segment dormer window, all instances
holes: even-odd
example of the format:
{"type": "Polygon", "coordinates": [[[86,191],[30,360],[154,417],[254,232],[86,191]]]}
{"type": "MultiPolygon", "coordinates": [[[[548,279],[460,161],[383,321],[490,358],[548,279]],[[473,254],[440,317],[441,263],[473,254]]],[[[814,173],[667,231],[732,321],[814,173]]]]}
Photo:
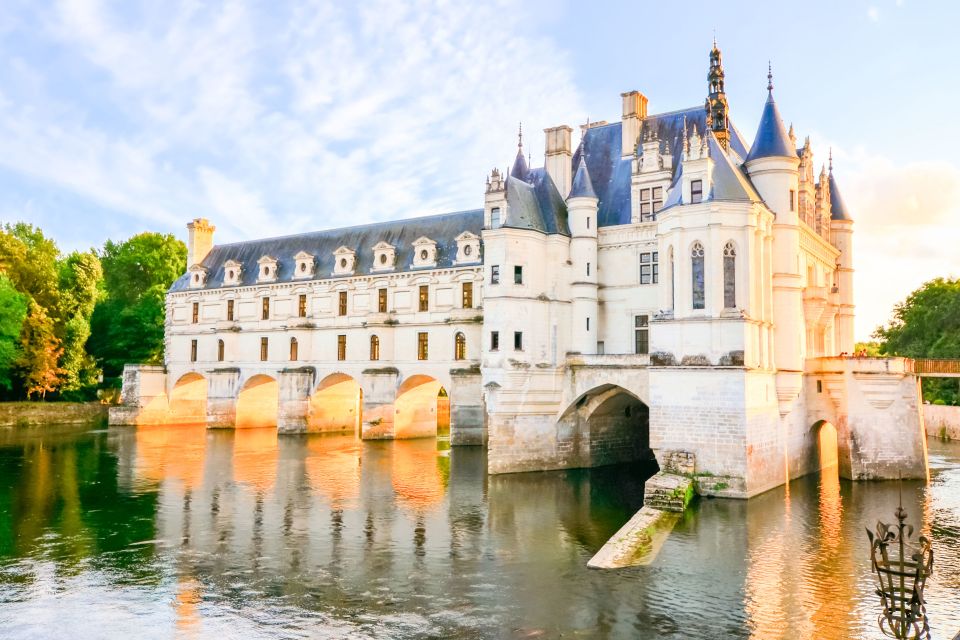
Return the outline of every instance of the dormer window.
{"type": "Polygon", "coordinates": [[[189,269],[190,279],[189,284],[190,288],[200,288],[206,285],[207,270],[199,265],[194,265],[189,269]]]}
{"type": "Polygon", "coordinates": [[[242,275],[242,264],[233,260],[227,260],[224,265],[223,286],[232,286],[240,284],[242,275]]]}
{"type": "Polygon", "coordinates": [[[649,222],[656,219],[656,215],[662,207],[663,203],[663,187],[657,185],[656,187],[644,188],[640,189],[640,218],[641,222],[649,222]]]}
{"type": "Polygon", "coordinates": [[[373,247],[374,257],[372,271],[384,271],[395,269],[396,251],[395,247],[386,242],[381,241],[373,247]]]}
{"type": "Polygon", "coordinates": [[[436,242],[425,237],[421,237],[413,243],[414,251],[413,267],[432,267],[436,266],[436,259],[437,255],[436,242]]]}
{"type": "Polygon", "coordinates": [[[702,202],[703,190],[703,184],[702,180],[692,180],[690,184],[691,186],[691,203],[693,204],[702,202]]]}
{"type": "Polygon", "coordinates": [[[271,282],[276,281],[278,273],[278,260],[270,256],[263,256],[258,261],[258,282],[271,282]]]}
{"type": "Polygon", "coordinates": [[[455,264],[479,263],[480,259],[480,237],[468,231],[465,231],[456,237],[457,247],[457,254],[455,264]]]}
{"type": "Polygon", "coordinates": [[[314,275],[315,263],[314,256],[303,251],[301,251],[294,256],[295,265],[294,270],[294,278],[309,278],[314,275]]]}
{"type": "Polygon", "coordinates": [[[334,252],[334,275],[346,275],[353,274],[355,269],[355,252],[344,246],[342,246],[334,252]]]}

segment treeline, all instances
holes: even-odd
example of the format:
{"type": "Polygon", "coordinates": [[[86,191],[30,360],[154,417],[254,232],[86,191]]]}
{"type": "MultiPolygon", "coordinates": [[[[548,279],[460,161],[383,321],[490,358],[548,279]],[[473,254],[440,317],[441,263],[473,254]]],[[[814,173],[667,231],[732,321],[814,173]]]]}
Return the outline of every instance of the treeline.
{"type": "Polygon", "coordinates": [[[123,366],[127,362],[163,363],[164,293],[182,272],[186,259],[186,246],[170,234],[142,233],[118,244],[108,240],[102,249],[63,254],[55,242],[32,224],[16,223],[0,227],[0,399],[46,399],[87,400],[96,398],[98,388],[118,388],[123,366]]]}
{"type": "MultiPolygon", "coordinates": [[[[960,279],[937,278],[924,284],[895,306],[890,322],[874,331],[875,346],[879,354],[903,356],[914,358],[960,358],[960,279]]],[[[924,400],[937,404],[960,405],[960,386],[956,378],[924,378],[922,384],[924,400]]]]}

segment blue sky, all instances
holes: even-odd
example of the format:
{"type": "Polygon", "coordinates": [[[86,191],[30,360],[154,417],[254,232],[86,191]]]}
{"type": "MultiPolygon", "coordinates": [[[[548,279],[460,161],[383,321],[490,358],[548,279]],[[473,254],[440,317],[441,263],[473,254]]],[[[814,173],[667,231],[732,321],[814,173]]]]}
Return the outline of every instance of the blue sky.
{"type": "Polygon", "coordinates": [[[0,19],[0,221],[27,220],[41,226],[66,249],[85,248],[148,229],[183,234],[189,218],[205,215],[217,225],[219,242],[481,206],[484,175],[513,158],[517,122],[522,119],[534,164],[542,163],[542,128],[619,117],[619,93],[634,88],[648,95],[652,113],[701,104],[706,91],[707,54],[714,32],[723,51],[733,121],[750,141],[765,97],[767,59],[773,60],[775,92],[781,112],[802,138],[809,134],[819,162],[833,146],[835,174],[856,221],[857,335],[864,338],[913,287],[936,275],[960,275],[960,160],[960,93],[957,86],[957,4],[907,0],[789,3],[757,2],[617,2],[360,2],[138,2],[5,0],[0,19]]]}

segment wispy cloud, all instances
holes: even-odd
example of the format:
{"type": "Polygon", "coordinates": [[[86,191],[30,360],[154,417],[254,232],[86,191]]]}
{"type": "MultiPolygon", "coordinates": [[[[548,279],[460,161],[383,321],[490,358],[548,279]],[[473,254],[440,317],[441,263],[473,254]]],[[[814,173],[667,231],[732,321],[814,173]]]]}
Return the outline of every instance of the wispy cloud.
{"type": "Polygon", "coordinates": [[[878,22],[880,19],[880,13],[879,9],[875,6],[870,6],[867,10],[867,15],[868,19],[874,22],[878,22]]]}
{"type": "Polygon", "coordinates": [[[16,69],[20,79],[0,92],[0,166],[72,193],[115,214],[175,231],[192,216],[205,215],[216,220],[220,241],[480,206],[484,174],[511,159],[515,124],[521,118],[538,128],[575,120],[582,112],[565,55],[553,42],[524,34],[528,15],[496,3],[450,3],[439,0],[399,3],[382,0],[355,4],[303,0],[278,6],[225,1],[209,5],[186,0],[162,4],[64,0],[48,9],[24,9],[26,18],[0,29],[0,51],[10,54],[0,68],[16,69]],[[17,44],[27,35],[43,45],[21,51],[17,44]]]}

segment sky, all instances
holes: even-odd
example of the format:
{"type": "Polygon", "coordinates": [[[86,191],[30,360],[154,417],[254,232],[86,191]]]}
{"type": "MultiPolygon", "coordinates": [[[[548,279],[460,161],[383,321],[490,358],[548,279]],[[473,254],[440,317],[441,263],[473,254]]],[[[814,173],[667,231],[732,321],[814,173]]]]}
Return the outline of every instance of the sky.
{"type": "Polygon", "coordinates": [[[0,222],[27,221],[40,226],[66,250],[85,249],[148,230],[184,235],[188,220],[206,216],[216,225],[216,243],[481,207],[485,175],[513,160],[519,121],[535,166],[543,164],[543,128],[620,118],[620,92],[636,89],[648,96],[650,113],[703,104],[709,51],[714,34],[723,53],[732,121],[752,141],[766,94],[767,62],[772,61],[777,106],[801,139],[809,134],[818,164],[833,148],[835,178],[855,221],[856,336],[865,340],[911,290],[932,277],[960,276],[960,99],[956,28],[960,3],[911,0],[776,2],[667,2],[419,1],[198,1],[4,0],[0,18],[0,222]]]}

